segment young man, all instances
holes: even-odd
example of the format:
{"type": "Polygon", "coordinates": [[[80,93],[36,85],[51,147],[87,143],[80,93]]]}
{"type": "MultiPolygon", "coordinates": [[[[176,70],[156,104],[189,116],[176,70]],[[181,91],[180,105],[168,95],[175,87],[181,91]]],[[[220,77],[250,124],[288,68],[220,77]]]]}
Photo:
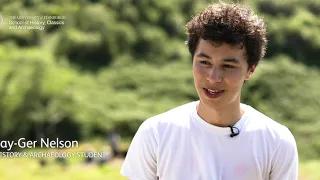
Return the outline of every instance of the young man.
{"type": "Polygon", "coordinates": [[[142,124],[133,139],[122,167],[121,174],[131,180],[269,180],[296,180],[298,175],[298,154],[295,140],[291,132],[285,127],[259,112],[250,106],[240,103],[241,90],[244,82],[250,79],[260,60],[264,56],[267,42],[266,37],[266,28],[263,20],[253,13],[248,7],[237,4],[227,4],[220,3],[211,5],[191,19],[187,26],[189,50],[193,58],[193,73],[195,88],[201,100],[189,103],[148,119],[142,124]]]}

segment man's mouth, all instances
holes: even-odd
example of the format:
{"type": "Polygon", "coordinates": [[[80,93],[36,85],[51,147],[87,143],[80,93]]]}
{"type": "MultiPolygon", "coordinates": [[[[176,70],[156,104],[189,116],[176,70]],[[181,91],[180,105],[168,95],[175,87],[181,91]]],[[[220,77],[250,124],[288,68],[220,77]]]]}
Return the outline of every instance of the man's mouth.
{"type": "Polygon", "coordinates": [[[217,98],[219,97],[223,94],[225,90],[211,89],[203,88],[204,91],[207,97],[212,98],[217,98]]]}
{"type": "Polygon", "coordinates": [[[215,94],[225,91],[223,90],[215,90],[203,88],[206,90],[211,94],[215,94]]]}

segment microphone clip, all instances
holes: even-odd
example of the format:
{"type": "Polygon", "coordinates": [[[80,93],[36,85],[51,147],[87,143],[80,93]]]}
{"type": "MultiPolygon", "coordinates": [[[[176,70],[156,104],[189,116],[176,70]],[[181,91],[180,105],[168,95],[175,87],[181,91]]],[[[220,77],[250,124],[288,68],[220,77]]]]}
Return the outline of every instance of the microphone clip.
{"type": "Polygon", "coordinates": [[[231,131],[230,137],[233,137],[239,135],[240,131],[237,127],[234,127],[230,125],[231,126],[227,126],[230,127],[231,131]],[[234,130],[235,128],[235,132],[234,130]]]}

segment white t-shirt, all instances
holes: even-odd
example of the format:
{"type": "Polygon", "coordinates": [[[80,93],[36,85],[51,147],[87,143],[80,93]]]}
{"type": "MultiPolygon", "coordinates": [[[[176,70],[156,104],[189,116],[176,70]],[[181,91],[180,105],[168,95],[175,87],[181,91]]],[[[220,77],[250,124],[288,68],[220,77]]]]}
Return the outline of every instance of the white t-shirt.
{"type": "Polygon", "coordinates": [[[256,110],[250,106],[243,104],[240,106],[246,110],[242,117],[234,126],[240,130],[240,134],[234,137],[230,137],[231,131],[230,127],[220,127],[212,125],[203,120],[197,113],[196,109],[196,105],[200,101],[196,101],[178,107],[166,112],[150,118],[143,122],[139,128],[132,141],[121,170],[121,174],[131,180],[242,180],[294,180],[298,179],[298,154],[295,140],[291,132],[284,126],[274,121],[256,110]]]}

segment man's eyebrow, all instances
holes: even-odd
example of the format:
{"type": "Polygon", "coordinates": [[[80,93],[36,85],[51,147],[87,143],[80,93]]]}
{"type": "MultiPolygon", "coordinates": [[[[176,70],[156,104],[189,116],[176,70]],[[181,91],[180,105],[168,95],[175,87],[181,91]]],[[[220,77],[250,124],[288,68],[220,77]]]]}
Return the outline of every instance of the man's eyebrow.
{"type": "MultiPolygon", "coordinates": [[[[222,60],[225,62],[236,63],[240,63],[240,60],[239,60],[235,58],[226,58],[222,60]]],[[[201,52],[197,54],[196,57],[198,57],[202,58],[202,57],[206,58],[211,59],[211,56],[210,56],[203,52],[201,52]]]]}
{"type": "Polygon", "coordinates": [[[212,58],[208,55],[202,52],[199,53],[195,56],[198,57],[204,57],[210,59],[212,58]]]}
{"type": "Polygon", "coordinates": [[[239,63],[240,63],[240,60],[233,58],[226,58],[228,59],[223,59],[224,62],[239,63]]]}

